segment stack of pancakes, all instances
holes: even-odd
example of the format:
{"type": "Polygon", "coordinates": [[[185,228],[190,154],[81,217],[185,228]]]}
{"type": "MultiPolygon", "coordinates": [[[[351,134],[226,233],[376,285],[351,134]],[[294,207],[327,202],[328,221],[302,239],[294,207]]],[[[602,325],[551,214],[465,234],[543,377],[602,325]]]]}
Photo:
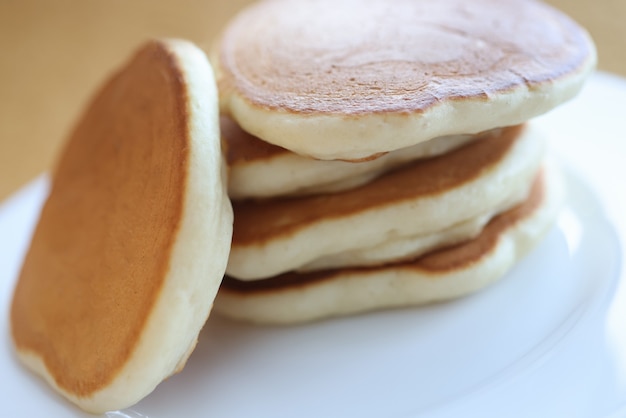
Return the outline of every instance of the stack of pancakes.
{"type": "Polygon", "coordinates": [[[237,16],[225,30],[215,57],[222,112],[221,129],[230,169],[229,195],[233,201],[235,222],[227,275],[216,298],[215,310],[224,316],[258,322],[289,323],[389,307],[418,304],[456,297],[472,292],[499,278],[541,238],[556,216],[563,189],[554,167],[545,166],[545,139],[528,121],[576,95],[595,62],[594,46],[584,31],[559,12],[533,1],[465,1],[375,0],[270,0],[254,5],[237,16]]]}
{"type": "Polygon", "coordinates": [[[558,174],[546,161],[544,139],[527,121],[574,96],[595,64],[594,47],[585,31],[559,12],[530,0],[394,0],[266,0],[245,10],[228,27],[221,40],[214,73],[205,52],[187,41],[159,39],[146,44],[97,91],[69,138],[52,175],[50,189],[15,288],[10,314],[12,340],[19,359],[60,393],[87,411],[99,413],[132,405],[152,391],[162,380],[182,369],[212,308],[225,316],[259,322],[288,323],[388,307],[422,303],[465,295],[500,277],[542,236],[556,215],[563,194],[558,174]]]}

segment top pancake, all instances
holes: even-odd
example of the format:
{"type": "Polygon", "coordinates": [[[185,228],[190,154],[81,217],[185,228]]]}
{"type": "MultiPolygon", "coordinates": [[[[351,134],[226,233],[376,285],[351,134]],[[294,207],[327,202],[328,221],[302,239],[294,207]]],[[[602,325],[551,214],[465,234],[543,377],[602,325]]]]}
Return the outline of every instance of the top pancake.
{"type": "Polygon", "coordinates": [[[12,338],[21,359],[61,393],[87,411],[98,413],[131,405],[153,390],[161,380],[182,368],[207,317],[225,269],[232,232],[232,209],[226,194],[218,126],[217,92],[207,57],[196,47],[184,41],[154,41],[141,48],[133,58],[102,87],[90,104],[67,143],[53,175],[50,194],[44,206],[16,287],[11,310],[12,338]]]}
{"type": "Polygon", "coordinates": [[[515,0],[481,0],[470,2],[459,0],[398,0],[391,5],[385,0],[267,0],[248,8],[234,19],[223,34],[216,57],[222,107],[247,131],[267,141],[299,153],[322,159],[361,159],[445,135],[475,133],[493,128],[521,123],[552,108],[575,95],[595,63],[595,50],[592,42],[585,31],[565,15],[539,2],[515,0]]]}

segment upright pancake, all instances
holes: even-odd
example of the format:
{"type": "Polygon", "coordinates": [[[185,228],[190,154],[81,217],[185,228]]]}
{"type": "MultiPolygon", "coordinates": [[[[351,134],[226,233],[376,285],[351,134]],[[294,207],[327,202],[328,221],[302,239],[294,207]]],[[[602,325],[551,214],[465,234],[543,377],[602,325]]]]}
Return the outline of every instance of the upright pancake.
{"type": "Polygon", "coordinates": [[[442,136],[476,133],[496,127],[518,124],[545,112],[575,95],[595,63],[595,49],[587,33],[561,12],[534,0],[480,0],[468,2],[463,0],[396,0],[392,5],[386,0],[267,0],[250,6],[227,26],[215,55],[222,107],[243,129],[264,140],[301,154],[321,159],[359,160],[442,136]]]}
{"type": "Polygon", "coordinates": [[[260,323],[294,323],[387,308],[415,305],[455,298],[474,292],[501,278],[532,248],[537,244],[552,224],[558,213],[564,197],[562,180],[555,168],[551,167],[538,176],[527,199],[521,204],[492,219],[477,238],[459,245],[433,252],[413,260],[397,263],[368,267],[327,270],[302,274],[291,272],[268,279],[256,281],[242,281],[226,276],[216,299],[214,310],[218,314],[236,319],[260,323]]]}
{"type": "Polygon", "coordinates": [[[413,160],[440,155],[464,145],[475,139],[498,134],[500,130],[496,129],[477,135],[456,135],[437,138],[405,148],[390,152],[365,162],[328,161],[318,160],[300,155],[261,140],[244,131],[230,118],[221,116],[221,134],[227,150],[227,161],[229,168],[229,195],[231,199],[262,198],[289,195],[301,195],[336,192],[359,186],[368,182],[385,172],[413,160]]]}
{"type": "Polygon", "coordinates": [[[235,220],[232,245],[227,271],[230,276],[245,280],[261,279],[299,268],[321,258],[351,250],[369,248],[407,237],[436,233],[468,220],[503,209],[524,199],[543,158],[545,145],[543,136],[530,126],[504,128],[499,135],[491,135],[440,156],[418,161],[388,173],[365,185],[335,194],[289,198],[233,202],[235,220]]]}
{"type": "Polygon", "coordinates": [[[196,47],[184,41],[153,41],[141,48],[96,94],[67,143],[52,178],[50,194],[44,206],[16,286],[11,309],[12,338],[19,358],[63,395],[87,411],[96,413],[127,407],[151,392],[159,382],[182,368],[195,345],[200,330],[207,317],[225,269],[232,232],[232,210],[225,189],[225,166],[222,160],[218,127],[217,91],[207,57],[196,47]]]}

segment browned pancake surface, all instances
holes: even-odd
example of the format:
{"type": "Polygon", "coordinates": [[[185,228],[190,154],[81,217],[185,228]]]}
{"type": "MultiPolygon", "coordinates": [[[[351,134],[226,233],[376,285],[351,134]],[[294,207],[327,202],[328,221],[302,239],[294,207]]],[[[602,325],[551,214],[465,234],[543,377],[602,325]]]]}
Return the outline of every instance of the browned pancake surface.
{"type": "Polygon", "coordinates": [[[443,193],[475,178],[499,162],[513,145],[523,130],[523,126],[503,128],[501,135],[488,135],[465,146],[441,156],[417,161],[400,169],[390,172],[363,186],[340,193],[296,198],[279,198],[270,200],[233,202],[235,217],[233,240],[233,246],[265,242],[291,233],[323,218],[327,219],[336,218],[411,199],[443,193]]]}
{"type": "Polygon", "coordinates": [[[539,175],[534,182],[527,200],[514,208],[495,217],[489,222],[478,237],[465,243],[432,252],[409,262],[394,263],[375,267],[347,268],[304,273],[290,272],[267,279],[248,281],[243,281],[227,276],[222,283],[222,287],[231,291],[245,294],[258,292],[305,287],[322,281],[329,280],[354,272],[376,273],[381,270],[396,269],[417,270],[429,273],[436,279],[438,274],[456,270],[460,271],[477,262],[492,251],[504,231],[530,216],[539,208],[544,198],[544,190],[543,175],[539,175]]]}
{"type": "Polygon", "coordinates": [[[140,50],[131,62],[100,90],[71,136],[54,173],[50,196],[43,209],[15,291],[11,313],[13,338],[18,349],[39,355],[60,387],[79,396],[87,396],[108,384],[133,353],[147,318],[161,290],[181,215],[188,156],[186,92],[175,58],[160,44],[155,42],[140,50]]]}
{"type": "Polygon", "coordinates": [[[247,162],[267,160],[278,155],[284,154],[292,152],[278,146],[268,143],[245,131],[230,117],[222,115],[220,118],[220,127],[222,140],[225,145],[226,153],[226,159],[229,166],[233,166],[243,162],[247,162]]]}
{"type": "Polygon", "coordinates": [[[442,101],[475,98],[489,99],[491,94],[517,88],[531,88],[575,72],[593,55],[593,47],[585,31],[565,15],[540,2],[517,0],[399,0],[392,2],[385,0],[268,0],[255,5],[238,16],[224,33],[219,54],[222,76],[219,89],[226,94],[234,90],[252,104],[265,108],[293,112],[356,115],[367,113],[402,112],[418,113],[442,101]]]}

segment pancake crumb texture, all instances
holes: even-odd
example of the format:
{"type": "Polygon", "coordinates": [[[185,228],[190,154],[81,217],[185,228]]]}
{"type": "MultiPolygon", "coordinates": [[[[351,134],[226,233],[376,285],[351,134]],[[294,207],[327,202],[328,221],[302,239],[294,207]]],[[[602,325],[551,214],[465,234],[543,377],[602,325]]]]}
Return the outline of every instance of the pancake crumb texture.
{"type": "Polygon", "coordinates": [[[202,51],[185,41],[163,40],[148,43],[98,91],[70,137],[54,172],[49,196],[43,208],[15,290],[11,311],[12,337],[19,357],[66,397],[88,412],[98,413],[130,406],[152,391],[160,381],[181,368],[196,343],[197,334],[204,323],[225,268],[232,231],[232,212],[225,188],[225,175],[219,142],[217,94],[208,60],[202,51]]]}

